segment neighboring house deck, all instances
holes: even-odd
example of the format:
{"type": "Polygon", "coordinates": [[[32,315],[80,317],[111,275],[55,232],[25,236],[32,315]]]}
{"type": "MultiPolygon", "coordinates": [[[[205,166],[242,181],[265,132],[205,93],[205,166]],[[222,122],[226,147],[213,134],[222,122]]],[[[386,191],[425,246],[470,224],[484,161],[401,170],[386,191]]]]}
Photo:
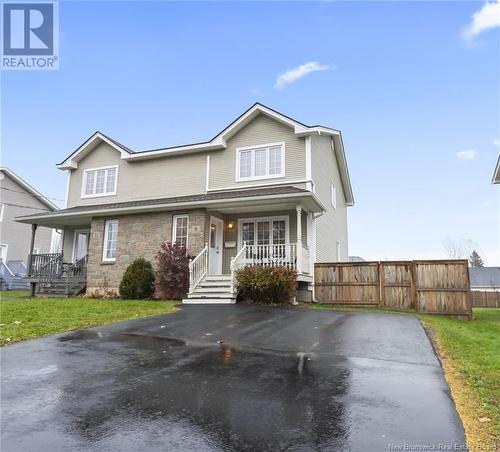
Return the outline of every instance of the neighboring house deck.
{"type": "Polygon", "coordinates": [[[89,291],[100,287],[117,290],[124,270],[135,258],[144,257],[153,262],[162,242],[170,241],[185,245],[193,259],[190,268],[191,278],[189,302],[235,302],[234,271],[246,265],[285,265],[296,270],[301,288],[312,289],[314,262],[348,260],[347,209],[354,202],[341,135],[339,131],[321,126],[307,126],[260,104],[255,104],[210,141],[191,145],[136,152],[97,132],[57,166],[68,173],[67,207],[61,211],[24,216],[17,221],[63,229],[63,255],[49,255],[36,258],[37,265],[31,271],[32,280],[41,288],[64,286],[67,293],[86,287],[89,291]],[[55,276],[46,276],[44,268],[52,268],[55,276]]]}
{"type": "MultiPolygon", "coordinates": [[[[27,283],[21,279],[26,273],[27,260],[30,252],[31,227],[26,224],[20,224],[14,220],[18,216],[52,212],[57,211],[58,207],[10,169],[0,166],[0,281],[0,289],[23,289],[27,287],[27,283]]],[[[49,253],[51,244],[52,230],[48,228],[40,228],[32,248],[39,253],[49,253]]]]}

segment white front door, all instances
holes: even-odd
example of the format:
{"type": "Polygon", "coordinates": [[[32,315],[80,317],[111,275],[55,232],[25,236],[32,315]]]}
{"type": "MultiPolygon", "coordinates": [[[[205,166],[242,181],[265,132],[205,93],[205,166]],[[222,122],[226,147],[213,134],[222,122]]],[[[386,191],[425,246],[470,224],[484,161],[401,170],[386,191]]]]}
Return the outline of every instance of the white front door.
{"type": "Polygon", "coordinates": [[[222,274],[223,241],[223,227],[224,223],[221,219],[211,216],[210,219],[209,250],[209,274],[213,275],[216,274],[222,274]]]}
{"type": "Polygon", "coordinates": [[[90,231],[86,230],[76,230],[75,233],[74,251],[73,256],[73,263],[84,257],[88,254],[88,247],[90,231]]]}

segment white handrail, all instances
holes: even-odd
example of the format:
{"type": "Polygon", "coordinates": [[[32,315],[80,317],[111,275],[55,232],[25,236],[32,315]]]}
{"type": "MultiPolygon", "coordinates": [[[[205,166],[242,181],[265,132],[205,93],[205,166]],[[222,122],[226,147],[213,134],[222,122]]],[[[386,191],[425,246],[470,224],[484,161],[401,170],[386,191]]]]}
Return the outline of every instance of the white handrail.
{"type": "Polygon", "coordinates": [[[193,259],[189,263],[189,293],[192,293],[196,287],[203,278],[208,272],[208,244],[205,244],[205,246],[201,252],[193,259]]]}
{"type": "Polygon", "coordinates": [[[236,272],[237,270],[245,265],[244,258],[244,257],[246,253],[247,245],[245,242],[242,247],[235,257],[231,258],[230,268],[231,272],[231,293],[233,293],[234,295],[235,289],[235,278],[236,272]]]}

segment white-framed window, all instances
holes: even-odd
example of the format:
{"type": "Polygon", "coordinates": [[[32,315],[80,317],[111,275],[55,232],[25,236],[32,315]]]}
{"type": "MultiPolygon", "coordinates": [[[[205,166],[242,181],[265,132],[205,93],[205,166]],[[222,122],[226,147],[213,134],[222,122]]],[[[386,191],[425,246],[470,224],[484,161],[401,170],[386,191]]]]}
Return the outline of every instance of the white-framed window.
{"type": "Polygon", "coordinates": [[[117,253],[118,231],[118,220],[107,220],[105,223],[104,239],[103,248],[103,253],[102,260],[105,261],[112,262],[116,260],[117,253]]]}
{"type": "Polygon", "coordinates": [[[110,167],[105,167],[89,169],[84,170],[82,188],[82,198],[98,197],[103,196],[111,196],[116,194],[117,185],[118,167],[116,166],[108,166],[110,167]]]}
{"type": "Polygon", "coordinates": [[[333,182],[330,184],[331,194],[331,203],[333,208],[336,209],[337,207],[337,195],[336,188],[333,182]]]}
{"type": "Polygon", "coordinates": [[[272,178],[283,177],[285,174],[285,142],[278,142],[276,143],[271,143],[258,146],[244,147],[237,148],[236,169],[236,181],[241,181],[272,178]]]}
{"type": "Polygon", "coordinates": [[[247,245],[283,245],[289,243],[289,220],[288,216],[281,216],[278,217],[244,218],[238,220],[238,233],[239,249],[245,241],[247,245]]]}
{"type": "Polygon", "coordinates": [[[3,218],[5,206],[4,204],[0,204],[0,222],[4,221],[3,220],[3,218]]]}
{"type": "Polygon", "coordinates": [[[336,258],[337,262],[340,262],[341,260],[341,243],[340,241],[336,241],[336,258]]]}
{"type": "Polygon", "coordinates": [[[186,248],[188,247],[188,233],[189,219],[188,215],[174,215],[173,219],[172,242],[177,244],[186,248]]]}

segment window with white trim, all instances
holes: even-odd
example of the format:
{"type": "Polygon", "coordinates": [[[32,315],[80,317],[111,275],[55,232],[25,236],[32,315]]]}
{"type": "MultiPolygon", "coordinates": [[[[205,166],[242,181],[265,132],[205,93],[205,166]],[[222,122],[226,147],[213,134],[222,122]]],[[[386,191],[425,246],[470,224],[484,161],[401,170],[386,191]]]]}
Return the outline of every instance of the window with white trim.
{"type": "Polygon", "coordinates": [[[88,197],[108,196],[116,194],[117,178],[118,166],[111,167],[107,167],[84,170],[82,196],[83,198],[88,197]]]}
{"type": "Polygon", "coordinates": [[[4,221],[3,220],[3,218],[5,206],[4,204],[0,204],[0,222],[4,221]]]}
{"type": "Polygon", "coordinates": [[[272,178],[284,176],[284,143],[273,143],[256,147],[246,147],[237,149],[237,157],[236,180],[240,181],[256,179],[272,178]]]}
{"type": "Polygon", "coordinates": [[[331,183],[331,187],[330,185],[331,191],[331,203],[333,208],[336,209],[337,207],[337,197],[336,188],[334,184],[335,183],[331,183]]]}
{"type": "Polygon", "coordinates": [[[288,219],[285,217],[276,217],[274,218],[241,219],[239,222],[240,224],[240,245],[243,245],[244,241],[247,245],[282,245],[287,243],[288,235],[288,219]]]}
{"type": "Polygon", "coordinates": [[[104,239],[103,248],[103,261],[116,261],[117,251],[118,229],[118,220],[107,220],[105,223],[104,239]]]}
{"type": "Polygon", "coordinates": [[[189,219],[187,215],[174,215],[173,220],[172,243],[176,243],[178,245],[187,248],[188,244],[188,227],[189,219]]]}

